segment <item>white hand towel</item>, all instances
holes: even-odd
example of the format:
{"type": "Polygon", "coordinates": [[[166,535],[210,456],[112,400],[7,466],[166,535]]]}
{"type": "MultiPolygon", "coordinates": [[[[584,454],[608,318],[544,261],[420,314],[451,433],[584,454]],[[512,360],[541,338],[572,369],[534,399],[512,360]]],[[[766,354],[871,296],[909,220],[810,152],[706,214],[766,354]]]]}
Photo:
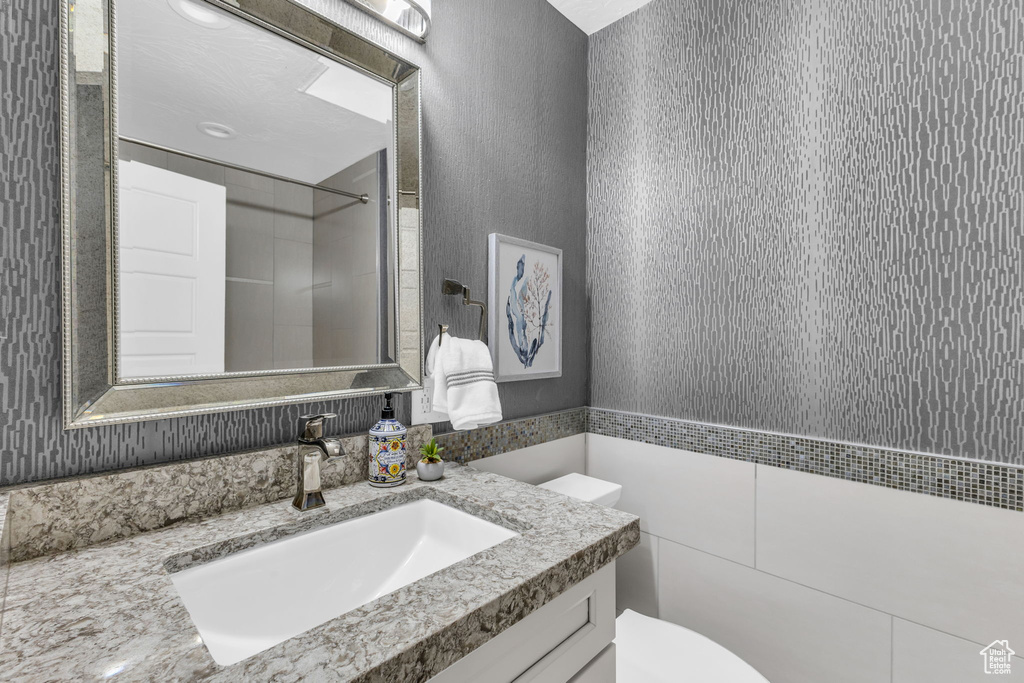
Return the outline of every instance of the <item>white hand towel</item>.
{"type": "Polygon", "coordinates": [[[488,347],[482,341],[466,340],[446,335],[439,348],[437,337],[431,344],[426,363],[427,374],[434,378],[433,410],[448,413],[454,429],[465,430],[500,421],[502,416],[499,396],[493,374],[493,367],[488,347]]]}

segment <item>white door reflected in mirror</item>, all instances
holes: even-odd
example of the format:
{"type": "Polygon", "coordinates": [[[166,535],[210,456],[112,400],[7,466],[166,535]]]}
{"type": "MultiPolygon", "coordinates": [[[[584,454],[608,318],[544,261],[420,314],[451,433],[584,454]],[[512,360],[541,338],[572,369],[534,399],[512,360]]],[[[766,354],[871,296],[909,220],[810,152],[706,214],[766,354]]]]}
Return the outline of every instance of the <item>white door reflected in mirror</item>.
{"type": "Polygon", "coordinates": [[[224,345],[226,196],[225,187],[136,162],[119,162],[120,215],[119,284],[121,291],[120,325],[121,375],[127,378],[224,372],[224,345]]]}

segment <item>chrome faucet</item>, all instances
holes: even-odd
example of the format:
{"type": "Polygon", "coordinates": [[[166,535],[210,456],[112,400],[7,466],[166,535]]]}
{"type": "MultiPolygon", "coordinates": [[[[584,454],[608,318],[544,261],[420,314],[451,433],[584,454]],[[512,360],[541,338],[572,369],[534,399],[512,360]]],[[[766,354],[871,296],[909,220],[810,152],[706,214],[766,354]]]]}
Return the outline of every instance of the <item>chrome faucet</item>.
{"type": "Polygon", "coordinates": [[[303,434],[298,438],[297,455],[297,491],[291,506],[300,511],[315,509],[326,504],[321,488],[320,467],[322,462],[333,462],[342,456],[342,444],[339,438],[323,437],[323,420],[336,417],[335,413],[302,416],[305,423],[303,434]]]}

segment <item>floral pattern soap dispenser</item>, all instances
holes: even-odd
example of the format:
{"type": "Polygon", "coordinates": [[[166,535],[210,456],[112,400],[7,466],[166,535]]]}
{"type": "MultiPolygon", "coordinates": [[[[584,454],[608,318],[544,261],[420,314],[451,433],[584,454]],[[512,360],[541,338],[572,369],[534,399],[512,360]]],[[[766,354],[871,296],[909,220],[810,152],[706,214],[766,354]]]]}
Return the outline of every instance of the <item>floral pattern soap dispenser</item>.
{"type": "Polygon", "coordinates": [[[377,487],[391,487],[403,484],[406,480],[406,444],[407,428],[395,419],[395,413],[392,404],[392,393],[384,393],[385,405],[381,414],[381,418],[369,431],[369,467],[368,478],[371,485],[377,487]]]}

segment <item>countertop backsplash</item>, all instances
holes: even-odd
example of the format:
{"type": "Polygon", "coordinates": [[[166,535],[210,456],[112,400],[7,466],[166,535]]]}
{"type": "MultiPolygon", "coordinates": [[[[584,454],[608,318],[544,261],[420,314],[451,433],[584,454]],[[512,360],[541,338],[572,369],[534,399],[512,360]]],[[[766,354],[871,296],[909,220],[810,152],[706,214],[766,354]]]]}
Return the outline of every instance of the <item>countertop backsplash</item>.
{"type": "MultiPolygon", "coordinates": [[[[294,495],[297,481],[295,445],[280,446],[214,457],[63,480],[9,490],[10,518],[4,527],[9,537],[10,559],[15,562],[131,536],[185,521],[191,521],[288,498],[294,495]]],[[[366,480],[369,439],[365,433],[342,437],[343,458],[321,468],[322,487],[327,489],[366,480]]],[[[408,465],[413,469],[419,446],[431,440],[430,426],[413,426],[408,431],[408,465]]]]}

